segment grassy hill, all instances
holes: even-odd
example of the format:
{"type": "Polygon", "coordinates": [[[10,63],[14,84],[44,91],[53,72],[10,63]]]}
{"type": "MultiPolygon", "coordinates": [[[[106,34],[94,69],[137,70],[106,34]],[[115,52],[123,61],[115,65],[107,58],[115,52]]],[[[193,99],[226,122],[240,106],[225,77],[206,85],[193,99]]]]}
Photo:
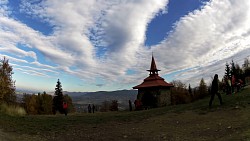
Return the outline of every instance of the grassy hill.
{"type": "Polygon", "coordinates": [[[59,115],[35,116],[24,116],[20,117],[16,116],[9,116],[4,114],[0,114],[0,139],[8,141],[21,140],[44,140],[67,141],[90,140],[156,140],[204,140],[222,140],[220,141],[229,140],[250,140],[250,88],[248,87],[239,93],[232,95],[223,95],[224,105],[219,106],[217,97],[215,98],[212,109],[208,109],[208,105],[209,97],[203,99],[189,104],[185,104],[141,111],[125,112],[113,112],[89,114],[72,114],[68,116],[59,115]]]}

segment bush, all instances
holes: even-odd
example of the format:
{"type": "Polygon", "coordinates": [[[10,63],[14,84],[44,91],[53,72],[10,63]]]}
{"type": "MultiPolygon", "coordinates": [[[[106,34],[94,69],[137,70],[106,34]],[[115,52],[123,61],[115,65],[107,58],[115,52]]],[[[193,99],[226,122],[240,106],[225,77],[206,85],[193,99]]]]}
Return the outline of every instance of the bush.
{"type": "Polygon", "coordinates": [[[113,100],[111,101],[104,101],[101,106],[100,111],[103,112],[114,111],[118,111],[118,101],[117,100],[113,100]]]}
{"type": "Polygon", "coordinates": [[[102,112],[106,112],[110,110],[110,105],[112,104],[108,101],[104,101],[101,106],[100,111],[102,112]]]}
{"type": "Polygon", "coordinates": [[[192,99],[191,96],[191,94],[189,94],[188,90],[183,88],[173,87],[175,88],[171,88],[171,104],[174,105],[179,104],[183,104],[190,103],[192,99]]]}
{"type": "Polygon", "coordinates": [[[23,107],[13,105],[1,104],[0,107],[0,111],[6,114],[13,116],[21,116],[26,115],[26,113],[24,109],[25,108],[21,108],[23,107]]]}
{"type": "Polygon", "coordinates": [[[118,111],[118,101],[116,100],[112,100],[110,107],[110,111],[118,111]]]}
{"type": "Polygon", "coordinates": [[[23,106],[25,109],[28,115],[29,114],[34,114],[32,115],[39,114],[52,114],[52,96],[48,94],[46,94],[45,92],[42,94],[39,93],[38,95],[32,94],[33,95],[25,94],[23,96],[23,106]]]}

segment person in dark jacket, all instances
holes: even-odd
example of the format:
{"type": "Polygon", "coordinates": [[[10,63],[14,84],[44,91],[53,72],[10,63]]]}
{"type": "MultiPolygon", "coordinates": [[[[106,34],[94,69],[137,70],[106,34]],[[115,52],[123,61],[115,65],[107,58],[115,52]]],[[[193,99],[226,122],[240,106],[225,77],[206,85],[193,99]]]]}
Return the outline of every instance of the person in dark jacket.
{"type": "Polygon", "coordinates": [[[95,110],[95,105],[93,103],[92,107],[92,111],[94,114],[95,110]]]}
{"type": "Polygon", "coordinates": [[[218,96],[221,106],[222,104],[222,99],[220,93],[218,91],[219,84],[218,83],[218,74],[215,74],[214,78],[212,82],[211,93],[211,98],[209,102],[209,108],[211,108],[214,97],[216,94],[218,96]]]}
{"type": "Polygon", "coordinates": [[[132,103],[130,99],[129,102],[129,110],[132,111],[132,103]]]}
{"type": "Polygon", "coordinates": [[[91,110],[91,105],[89,103],[88,108],[88,113],[89,113],[93,112],[91,110]]]}

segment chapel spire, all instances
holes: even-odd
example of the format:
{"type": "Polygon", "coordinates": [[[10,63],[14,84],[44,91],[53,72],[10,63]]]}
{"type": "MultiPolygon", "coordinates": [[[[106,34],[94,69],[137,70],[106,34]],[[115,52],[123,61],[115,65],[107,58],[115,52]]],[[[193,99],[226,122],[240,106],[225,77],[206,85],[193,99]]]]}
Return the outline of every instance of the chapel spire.
{"type": "Polygon", "coordinates": [[[154,74],[158,75],[158,71],[161,71],[157,69],[156,65],[153,54],[152,53],[152,58],[150,70],[146,70],[150,72],[150,75],[153,75],[151,74],[156,75],[154,74]]]}

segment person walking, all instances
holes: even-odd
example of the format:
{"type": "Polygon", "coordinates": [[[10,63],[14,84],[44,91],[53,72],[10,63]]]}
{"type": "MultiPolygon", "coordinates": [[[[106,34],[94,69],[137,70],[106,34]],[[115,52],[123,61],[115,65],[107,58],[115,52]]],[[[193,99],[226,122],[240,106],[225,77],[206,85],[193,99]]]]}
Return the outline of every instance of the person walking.
{"type": "Polygon", "coordinates": [[[223,104],[222,101],[222,99],[220,93],[218,91],[218,86],[219,88],[218,81],[218,74],[215,74],[214,78],[212,82],[211,93],[211,97],[209,103],[209,108],[211,108],[213,100],[215,95],[217,95],[219,99],[221,106],[223,104]]]}
{"type": "Polygon", "coordinates": [[[95,110],[95,105],[93,103],[92,107],[92,111],[94,114],[95,110]]]}
{"type": "Polygon", "coordinates": [[[91,113],[91,105],[89,103],[88,108],[88,113],[91,113]]]}
{"type": "Polygon", "coordinates": [[[129,110],[132,111],[132,103],[130,99],[129,102],[129,110]]]}
{"type": "Polygon", "coordinates": [[[68,103],[67,102],[63,102],[63,108],[65,116],[67,116],[68,110],[68,103]]]}

